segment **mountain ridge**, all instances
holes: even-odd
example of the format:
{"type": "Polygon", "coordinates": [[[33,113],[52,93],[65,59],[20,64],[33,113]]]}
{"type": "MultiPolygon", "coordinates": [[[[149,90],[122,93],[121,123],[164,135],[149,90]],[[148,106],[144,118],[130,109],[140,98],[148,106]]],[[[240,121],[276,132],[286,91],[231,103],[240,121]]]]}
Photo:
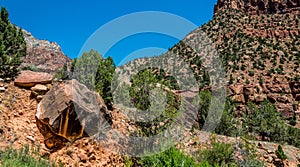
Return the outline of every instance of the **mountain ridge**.
{"type": "Polygon", "coordinates": [[[300,4],[300,0],[218,0],[218,1],[214,7],[214,14],[218,13],[223,10],[226,9],[235,9],[244,11],[249,14],[253,15],[266,14],[290,13],[294,12],[295,13],[299,13],[300,4]]]}

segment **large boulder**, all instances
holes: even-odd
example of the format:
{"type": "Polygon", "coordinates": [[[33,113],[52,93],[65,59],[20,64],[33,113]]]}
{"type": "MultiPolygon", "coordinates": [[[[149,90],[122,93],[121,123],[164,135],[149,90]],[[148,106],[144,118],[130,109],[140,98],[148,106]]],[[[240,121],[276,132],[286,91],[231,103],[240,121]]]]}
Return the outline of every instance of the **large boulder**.
{"type": "Polygon", "coordinates": [[[45,139],[45,145],[49,148],[58,148],[64,145],[65,142],[72,141],[85,136],[92,136],[107,128],[112,122],[111,114],[107,108],[102,98],[96,93],[91,91],[84,85],[80,83],[76,80],[71,80],[64,82],[60,83],[56,83],[47,93],[38,105],[36,116],[37,126],[40,131],[45,139]]]}
{"type": "Polygon", "coordinates": [[[53,76],[47,73],[39,72],[35,72],[27,70],[25,71],[21,71],[21,72],[15,80],[14,83],[17,86],[22,87],[26,87],[28,88],[32,87],[37,84],[48,84],[52,83],[53,77],[53,76]]]}

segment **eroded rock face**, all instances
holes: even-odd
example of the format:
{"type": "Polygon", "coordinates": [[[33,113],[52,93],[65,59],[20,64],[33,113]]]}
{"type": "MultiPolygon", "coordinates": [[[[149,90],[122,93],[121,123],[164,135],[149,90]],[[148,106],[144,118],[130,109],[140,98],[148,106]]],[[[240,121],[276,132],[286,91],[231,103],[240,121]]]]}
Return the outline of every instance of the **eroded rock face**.
{"type": "Polygon", "coordinates": [[[54,74],[57,70],[62,68],[66,64],[69,68],[71,64],[71,59],[65,55],[62,51],[60,47],[57,43],[44,40],[39,40],[37,39],[30,33],[25,30],[23,30],[25,41],[26,39],[27,47],[27,53],[26,57],[23,58],[23,62],[20,67],[36,66],[37,69],[42,72],[46,72],[52,74],[54,74]]]}
{"type": "Polygon", "coordinates": [[[44,97],[38,106],[36,116],[37,126],[45,139],[45,145],[49,148],[58,148],[64,145],[65,142],[75,140],[85,136],[92,136],[103,130],[112,123],[111,115],[104,102],[102,98],[96,93],[89,90],[85,85],[81,84],[76,80],[71,80],[64,83],[56,83],[44,97]]]}
{"type": "Polygon", "coordinates": [[[218,0],[218,1],[214,8],[214,13],[217,13],[225,9],[232,9],[243,10],[248,13],[251,14],[268,14],[281,13],[298,12],[300,5],[300,1],[298,0],[218,0]]]}
{"type": "Polygon", "coordinates": [[[16,86],[29,88],[32,87],[37,84],[51,84],[53,79],[53,76],[47,73],[39,72],[35,72],[27,70],[25,71],[21,71],[21,72],[15,80],[14,83],[16,86]]]}
{"type": "Polygon", "coordinates": [[[256,103],[254,104],[259,104],[266,100],[268,100],[274,104],[279,112],[280,112],[287,118],[291,117],[300,110],[300,105],[298,104],[300,97],[300,82],[290,82],[288,83],[281,83],[267,84],[259,85],[261,84],[247,85],[241,84],[231,85],[227,87],[228,96],[237,103],[239,108],[243,108],[249,102],[256,103]]]}

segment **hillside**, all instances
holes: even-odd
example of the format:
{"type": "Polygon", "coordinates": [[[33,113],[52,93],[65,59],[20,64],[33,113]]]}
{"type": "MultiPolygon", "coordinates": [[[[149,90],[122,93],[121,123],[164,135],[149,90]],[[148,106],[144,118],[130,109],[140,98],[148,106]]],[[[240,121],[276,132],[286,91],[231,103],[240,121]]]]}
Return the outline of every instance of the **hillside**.
{"type": "Polygon", "coordinates": [[[27,53],[26,57],[23,57],[21,68],[30,69],[36,71],[46,72],[49,73],[53,74],[58,71],[58,70],[63,68],[64,65],[67,65],[69,68],[71,64],[71,59],[62,52],[61,48],[58,44],[54,42],[50,42],[46,40],[41,40],[37,39],[29,32],[25,30],[23,30],[24,37],[27,45],[27,53]]]}
{"type": "Polygon", "coordinates": [[[23,162],[22,156],[28,155],[45,160],[52,166],[207,166],[280,166],[297,167],[300,163],[300,40],[300,29],[299,0],[219,0],[215,6],[214,16],[212,20],[193,31],[162,55],[157,57],[135,59],[120,67],[116,68],[111,57],[104,59],[97,51],[91,50],[72,62],[62,51],[58,44],[44,40],[38,40],[25,30],[23,32],[27,45],[27,54],[22,60],[21,68],[41,72],[23,71],[12,81],[0,80],[0,166],[14,158],[19,161],[23,162]],[[160,153],[141,157],[128,157],[142,152],[145,148],[155,151],[157,144],[173,137],[177,140],[174,146],[160,153]],[[78,82],[67,77],[56,82],[51,75],[66,65],[78,82]],[[28,145],[31,150],[20,156],[10,157],[6,154],[12,154],[11,148],[20,150],[28,145]],[[208,117],[210,107],[221,112],[220,117],[208,117]],[[91,67],[97,67],[96,76],[89,75],[91,67]],[[119,79],[111,84],[114,69],[119,79]],[[212,135],[204,131],[205,127],[213,128],[212,135]],[[139,143],[154,137],[149,143],[139,143]],[[146,111],[127,110],[129,107],[146,111]],[[95,132],[89,137],[88,130],[95,132]],[[88,85],[92,79],[95,85],[88,85]],[[149,104],[154,101],[155,107],[149,104]],[[88,90],[95,87],[95,91],[88,90]],[[219,93],[217,98],[212,97],[219,93]],[[142,119],[151,120],[147,122],[142,119]],[[156,92],[151,90],[161,90],[156,92]]]}
{"type": "MultiPolygon", "coordinates": [[[[227,1],[219,0],[215,7],[215,11],[213,19],[200,27],[189,34],[165,54],[158,57],[150,58],[143,58],[132,61],[121,67],[120,72],[124,79],[130,75],[135,75],[134,70],[141,68],[155,67],[177,76],[183,76],[183,80],[190,84],[189,79],[194,78],[190,75],[192,70],[198,84],[193,84],[202,92],[208,89],[213,89],[213,84],[217,83],[215,79],[221,79],[217,70],[212,62],[208,57],[215,55],[214,47],[221,62],[225,73],[227,94],[233,106],[233,113],[227,112],[228,116],[223,117],[217,133],[229,135],[236,135],[235,132],[229,132],[219,131],[220,127],[224,126],[226,131],[232,127],[232,121],[236,119],[241,123],[233,124],[241,127],[245,124],[252,126],[257,123],[246,123],[257,119],[253,115],[256,109],[251,108],[252,103],[258,107],[258,113],[262,119],[258,122],[260,131],[266,126],[265,130],[269,134],[267,139],[254,132],[257,130],[246,130],[247,135],[254,135],[255,140],[264,140],[299,145],[291,141],[294,139],[278,139],[281,138],[294,138],[299,141],[300,116],[299,118],[300,108],[299,102],[300,92],[300,75],[299,71],[300,57],[300,45],[299,1],[241,1],[229,0],[227,1]],[[277,118],[275,120],[271,119],[271,115],[264,109],[266,100],[276,107],[275,114],[277,118]],[[283,131],[280,130],[282,125],[277,122],[283,122],[283,131]],[[186,69],[184,64],[188,64],[190,68],[186,69]],[[229,124],[226,119],[231,120],[229,124]],[[278,140],[273,137],[277,135],[278,140]],[[273,128],[278,129],[273,132],[273,128]],[[268,125],[264,125],[266,121],[268,125]],[[284,131],[288,133],[281,133],[284,131]]],[[[187,91],[194,90],[193,86],[189,86],[187,91]]],[[[241,128],[242,130],[238,134],[244,133],[245,129],[241,128]]],[[[199,111],[199,115],[203,116],[203,111],[199,111]]],[[[201,125],[201,116],[199,121],[201,125]]]]}
{"type": "MultiPolygon", "coordinates": [[[[222,62],[223,67],[226,72],[226,79],[228,87],[228,95],[241,104],[240,109],[245,110],[244,105],[250,101],[259,103],[266,99],[271,101],[276,104],[278,110],[283,112],[287,118],[298,112],[299,91],[298,91],[300,76],[299,72],[300,56],[299,52],[300,48],[300,27],[298,10],[291,10],[288,12],[277,14],[269,14],[269,11],[264,14],[248,14],[244,8],[238,8],[234,5],[216,11],[215,15],[212,20],[192,32],[181,42],[170,49],[170,51],[161,57],[167,56],[171,60],[174,53],[182,57],[185,62],[189,64],[195,75],[200,85],[210,86],[205,70],[209,65],[201,61],[201,56],[207,53],[205,46],[199,45],[199,34],[204,32],[214,45],[222,62]]],[[[122,68],[129,70],[134,69],[130,66],[141,66],[154,62],[164,62],[145,59],[140,59],[129,63],[122,68]]],[[[232,1],[219,1],[217,5],[219,9],[220,7],[232,1]]],[[[164,67],[172,64],[167,64],[162,63],[164,67]]],[[[153,58],[162,60],[165,58],[153,58]]],[[[177,65],[172,67],[178,67],[177,65]]]]}

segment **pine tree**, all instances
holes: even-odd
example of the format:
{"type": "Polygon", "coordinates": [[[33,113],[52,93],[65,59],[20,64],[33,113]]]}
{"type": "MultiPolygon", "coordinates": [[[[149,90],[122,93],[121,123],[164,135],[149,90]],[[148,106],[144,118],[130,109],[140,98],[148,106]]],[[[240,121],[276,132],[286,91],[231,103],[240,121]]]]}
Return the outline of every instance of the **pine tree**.
{"type": "Polygon", "coordinates": [[[26,42],[25,42],[22,30],[11,24],[8,17],[9,15],[7,11],[4,7],[2,7],[0,15],[0,64],[1,62],[0,71],[0,77],[3,78],[12,78],[12,79],[17,75],[19,70],[18,67],[20,66],[21,62],[21,57],[25,56],[26,54],[26,42]]]}
{"type": "Polygon", "coordinates": [[[72,78],[76,79],[80,82],[84,84],[90,89],[95,91],[99,93],[99,94],[103,99],[108,108],[108,109],[112,109],[112,100],[113,102],[112,96],[111,85],[113,76],[116,66],[112,58],[110,56],[106,59],[101,56],[98,52],[94,50],[90,50],[89,52],[83,53],[83,55],[79,58],[74,59],[71,66],[72,78]]]}
{"type": "Polygon", "coordinates": [[[113,77],[114,72],[116,68],[116,66],[112,58],[111,57],[107,57],[109,58],[102,60],[99,65],[97,70],[95,87],[98,92],[102,97],[104,101],[109,109],[112,109],[112,94],[111,85],[113,77]]]}

